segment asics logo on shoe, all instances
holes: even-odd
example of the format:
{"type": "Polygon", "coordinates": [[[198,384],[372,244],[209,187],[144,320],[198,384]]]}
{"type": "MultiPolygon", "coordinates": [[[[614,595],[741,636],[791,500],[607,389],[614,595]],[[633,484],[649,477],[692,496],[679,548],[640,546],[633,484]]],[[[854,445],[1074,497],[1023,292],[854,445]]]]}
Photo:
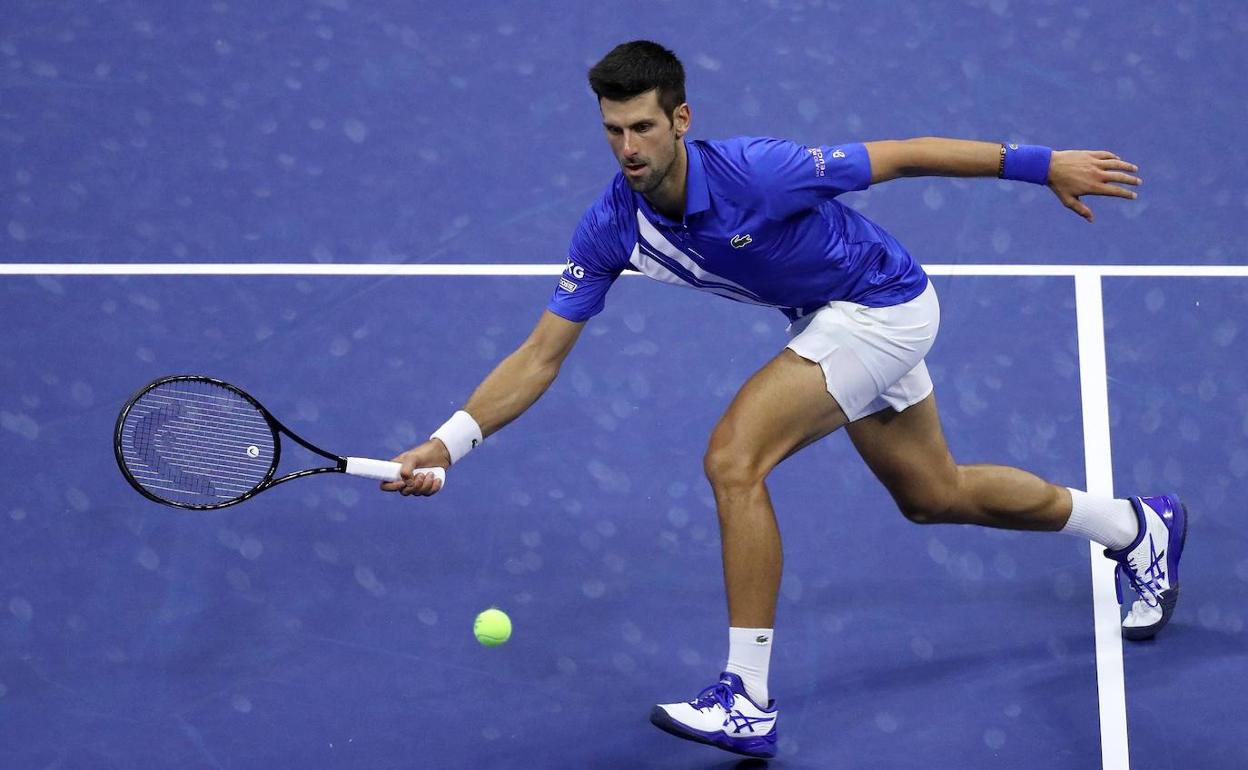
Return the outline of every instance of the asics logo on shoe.
{"type": "Polygon", "coordinates": [[[1162,564],[1165,554],[1164,548],[1160,553],[1156,550],[1154,537],[1149,536],[1150,561],[1148,566],[1143,575],[1149,579],[1142,584],[1148,588],[1155,595],[1160,588],[1162,582],[1166,577],[1162,564]]]}
{"type": "Polygon", "coordinates": [[[725,727],[731,722],[734,731],[739,732],[744,729],[748,729],[752,733],[756,732],[755,725],[772,722],[775,717],[751,717],[744,714],[739,710],[734,710],[725,721],[725,727]]]}
{"type": "MultiPolygon", "coordinates": [[[[1166,550],[1157,551],[1155,538],[1149,534],[1149,563],[1142,572],[1131,558],[1127,558],[1125,566],[1128,580],[1140,598],[1147,606],[1154,607],[1158,606],[1159,593],[1162,589],[1162,581],[1166,580],[1166,573],[1163,567],[1166,550]]],[[[1123,600],[1119,594],[1119,604],[1123,600]]]]}
{"type": "Polygon", "coordinates": [[[1155,541],[1150,534],[1150,563],[1146,574],[1152,579],[1152,582],[1157,583],[1166,577],[1165,573],[1161,566],[1161,562],[1165,555],[1165,550],[1158,552],[1155,547],[1155,541]]]}

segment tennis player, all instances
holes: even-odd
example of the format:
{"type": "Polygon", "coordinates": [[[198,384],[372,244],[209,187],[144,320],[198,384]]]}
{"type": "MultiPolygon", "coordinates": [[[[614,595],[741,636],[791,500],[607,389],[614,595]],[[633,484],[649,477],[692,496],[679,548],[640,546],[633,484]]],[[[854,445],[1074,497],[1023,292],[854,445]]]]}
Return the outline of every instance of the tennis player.
{"type": "Polygon", "coordinates": [[[1025,471],[1000,465],[958,465],[946,446],[925,358],[936,337],[940,319],[936,292],[914,257],[882,227],[837,200],[838,195],[906,176],[999,177],[1049,187],[1064,206],[1092,222],[1085,195],[1136,199],[1137,167],[1112,153],[936,138],[807,146],[771,137],[690,141],[691,109],[686,102],[683,66],[672,52],[651,41],[636,41],[619,45],[589,71],[607,141],[621,169],[583,217],[572,238],[567,265],[543,315],[528,339],[489,374],[464,405],[424,443],[398,456],[405,481],[382,484],[382,489],[415,496],[437,493],[441,483],[411,468],[449,466],[530,407],[552,382],[587,321],[602,310],[608,289],[624,269],[780,311],[790,320],[788,345],[744,384],[711,434],[703,465],[717,503],[730,625],[727,664],[718,681],[689,701],[658,705],[651,712],[652,723],[675,735],[750,756],[772,757],[776,750],[778,709],[767,685],[782,560],[781,541],[765,481],[772,468],[789,456],[841,427],[907,519],[921,524],[950,523],[1064,533],[1100,543],[1137,595],[1122,625],[1127,639],[1150,639],[1170,620],[1178,594],[1178,567],[1186,530],[1186,510],[1174,495],[1111,500],[1049,483],[1025,471]]]}

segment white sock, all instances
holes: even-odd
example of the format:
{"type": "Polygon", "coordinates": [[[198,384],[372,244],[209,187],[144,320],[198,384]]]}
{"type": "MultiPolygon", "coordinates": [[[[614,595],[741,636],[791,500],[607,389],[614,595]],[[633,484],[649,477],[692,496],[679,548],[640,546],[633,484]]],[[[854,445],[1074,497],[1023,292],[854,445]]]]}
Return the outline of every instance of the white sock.
{"type": "Polygon", "coordinates": [[[1072,514],[1061,532],[1097,542],[1112,550],[1120,550],[1133,542],[1139,531],[1138,518],[1129,500],[1093,496],[1078,490],[1070,489],[1072,497],[1072,514]]]}
{"type": "Polygon", "coordinates": [[[729,632],[729,656],[725,670],[741,677],[748,696],[764,709],[768,706],[768,677],[773,630],[769,628],[744,628],[730,627],[729,632]]]}

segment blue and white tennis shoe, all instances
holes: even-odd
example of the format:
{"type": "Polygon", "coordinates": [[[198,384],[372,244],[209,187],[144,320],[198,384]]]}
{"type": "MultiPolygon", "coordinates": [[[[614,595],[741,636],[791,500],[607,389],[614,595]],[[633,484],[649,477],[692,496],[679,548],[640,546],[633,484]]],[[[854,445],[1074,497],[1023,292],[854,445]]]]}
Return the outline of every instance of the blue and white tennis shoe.
{"type": "Polygon", "coordinates": [[[740,676],[726,671],[717,683],[706,688],[691,702],[655,705],[649,718],[653,724],[667,732],[678,737],[714,746],[734,753],[755,757],[774,757],[776,753],[776,724],[778,712],[773,698],[765,708],[760,707],[747,695],[740,676]]]}
{"type": "Polygon", "coordinates": [[[1118,601],[1122,605],[1123,597],[1120,576],[1125,576],[1137,596],[1122,624],[1122,633],[1126,639],[1136,641],[1150,639],[1168,623],[1173,613],[1179,591],[1178,569],[1187,531],[1187,509],[1174,494],[1154,497],[1131,497],[1130,501],[1139,519],[1139,533],[1134,541],[1125,548],[1117,551],[1105,550],[1105,556],[1117,562],[1115,578],[1118,601]]]}

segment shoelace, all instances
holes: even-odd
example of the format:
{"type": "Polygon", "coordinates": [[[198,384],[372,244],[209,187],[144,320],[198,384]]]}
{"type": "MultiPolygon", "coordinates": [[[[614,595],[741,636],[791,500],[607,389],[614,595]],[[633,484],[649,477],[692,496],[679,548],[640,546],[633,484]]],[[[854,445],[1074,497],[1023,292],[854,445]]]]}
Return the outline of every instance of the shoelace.
{"type": "Polygon", "coordinates": [[[692,704],[696,709],[701,710],[719,705],[727,712],[731,711],[735,696],[731,688],[722,682],[718,682],[701,691],[692,704]]]}
{"type": "Polygon", "coordinates": [[[1158,592],[1159,582],[1157,576],[1150,574],[1149,581],[1142,581],[1137,574],[1135,566],[1128,558],[1125,570],[1123,563],[1119,562],[1115,569],[1115,584],[1119,604],[1123,603],[1120,579],[1120,575],[1125,571],[1129,583],[1140,598],[1149,607],[1159,607],[1158,592]]]}

